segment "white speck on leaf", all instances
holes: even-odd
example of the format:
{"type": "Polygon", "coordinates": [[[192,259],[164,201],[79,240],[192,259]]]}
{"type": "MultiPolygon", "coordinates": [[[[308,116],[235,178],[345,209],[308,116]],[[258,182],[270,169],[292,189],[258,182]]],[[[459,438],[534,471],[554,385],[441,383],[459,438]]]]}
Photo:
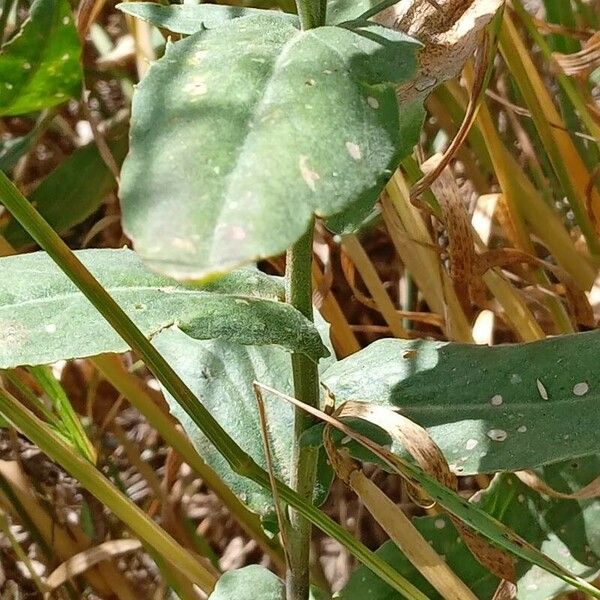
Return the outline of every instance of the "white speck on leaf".
{"type": "Polygon", "coordinates": [[[499,406],[503,403],[503,399],[502,395],[498,394],[496,394],[490,399],[490,403],[494,406],[499,406]]]}
{"type": "Polygon", "coordinates": [[[45,325],[44,329],[47,333],[52,334],[56,332],[57,328],[55,324],[52,323],[45,325]]]}
{"type": "Polygon", "coordinates": [[[64,25],[68,25],[70,22],[70,18],[69,16],[65,16],[62,21],[64,25]]]}
{"type": "Polygon", "coordinates": [[[65,61],[69,60],[70,56],[70,54],[69,53],[65,53],[62,57],[62,60],[65,61]]]}
{"type": "Polygon", "coordinates": [[[541,381],[540,379],[536,379],[536,384],[540,395],[542,399],[547,400],[549,399],[548,394],[546,389],[544,385],[541,381]]]}
{"type": "Polygon", "coordinates": [[[370,107],[374,109],[378,109],[379,107],[379,101],[375,98],[370,96],[367,98],[367,102],[370,107]]]}
{"type": "Polygon", "coordinates": [[[345,145],[348,153],[351,157],[352,158],[357,161],[361,160],[362,156],[360,148],[357,144],[353,143],[354,142],[347,141],[345,145]]]}
{"type": "Polygon", "coordinates": [[[469,450],[473,450],[478,444],[478,440],[471,438],[466,443],[466,449],[469,450]]]}
{"type": "Polygon", "coordinates": [[[23,69],[26,70],[30,70],[32,66],[31,63],[27,62],[23,63],[23,69]]]}
{"type": "Polygon", "coordinates": [[[527,431],[527,427],[526,425],[522,425],[517,428],[517,432],[522,433],[528,432],[527,431]]]}
{"type": "Polygon", "coordinates": [[[507,432],[503,430],[497,429],[492,429],[487,432],[487,436],[494,441],[501,442],[506,440],[508,436],[507,432]]]}
{"type": "Polygon", "coordinates": [[[308,187],[314,192],[316,191],[316,183],[321,179],[318,173],[310,169],[308,165],[308,157],[303,155],[299,159],[299,168],[303,179],[308,187]]]}
{"type": "Polygon", "coordinates": [[[443,529],[446,525],[446,523],[444,519],[436,519],[434,523],[435,528],[438,529],[443,529]]]}
{"type": "Polygon", "coordinates": [[[512,374],[510,380],[511,383],[516,385],[522,382],[522,379],[520,375],[516,374],[512,374]]]}
{"type": "Polygon", "coordinates": [[[574,395],[578,396],[582,396],[586,394],[589,390],[589,385],[585,382],[576,383],[572,390],[574,395]]]}

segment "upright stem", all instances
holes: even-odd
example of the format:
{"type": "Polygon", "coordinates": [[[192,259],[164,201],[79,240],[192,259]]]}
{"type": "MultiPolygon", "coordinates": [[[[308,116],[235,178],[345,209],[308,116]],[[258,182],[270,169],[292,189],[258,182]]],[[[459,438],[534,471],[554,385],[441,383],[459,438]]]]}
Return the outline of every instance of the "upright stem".
{"type": "MultiPolygon", "coordinates": [[[[309,319],[313,319],[311,274],[314,219],[308,230],[287,252],[286,271],[286,301],[293,306],[309,319]]],[[[288,538],[289,547],[288,552],[290,562],[286,578],[287,600],[307,600],[309,593],[309,565],[311,534],[311,523],[296,511],[291,511],[288,538]]],[[[302,497],[311,503],[314,488],[316,472],[317,450],[312,447],[301,447],[300,440],[302,433],[313,424],[313,418],[304,411],[296,407],[295,416],[292,463],[294,470],[292,476],[291,486],[302,497]]],[[[295,397],[306,404],[318,407],[320,395],[317,364],[303,354],[295,353],[291,356],[295,397]]]]}
{"type": "Polygon", "coordinates": [[[296,0],[296,6],[302,30],[306,30],[324,25],[326,16],[326,0],[296,0]]]}

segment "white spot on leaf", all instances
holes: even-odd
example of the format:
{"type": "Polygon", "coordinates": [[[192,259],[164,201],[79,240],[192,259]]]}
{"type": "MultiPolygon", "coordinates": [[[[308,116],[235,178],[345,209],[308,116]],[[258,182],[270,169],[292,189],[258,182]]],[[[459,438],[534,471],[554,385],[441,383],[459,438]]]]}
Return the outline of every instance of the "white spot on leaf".
{"type": "Polygon", "coordinates": [[[310,169],[308,165],[308,157],[303,155],[299,159],[299,168],[303,179],[307,186],[314,192],[316,191],[316,184],[320,179],[320,175],[316,172],[310,169]]]}
{"type": "Polygon", "coordinates": [[[57,328],[55,324],[51,323],[48,323],[44,328],[44,329],[47,333],[52,334],[56,332],[57,328]]]}
{"type": "Polygon", "coordinates": [[[501,442],[506,440],[508,436],[507,432],[503,430],[497,429],[492,429],[487,432],[487,436],[494,441],[501,442]]]}
{"type": "Polygon", "coordinates": [[[540,379],[536,379],[536,383],[538,390],[539,393],[542,399],[547,400],[549,399],[548,394],[546,389],[544,385],[541,381],[540,379]]]}
{"type": "Polygon", "coordinates": [[[585,382],[582,382],[575,384],[572,391],[574,395],[578,396],[582,396],[588,393],[589,389],[589,385],[585,382]]]}
{"type": "Polygon", "coordinates": [[[347,141],[345,145],[348,153],[351,157],[352,158],[357,161],[361,160],[362,156],[360,148],[358,145],[350,141],[347,141]]]}
{"type": "Polygon", "coordinates": [[[517,432],[522,433],[528,432],[527,431],[527,427],[526,425],[522,425],[517,428],[517,432]]]}
{"type": "Polygon", "coordinates": [[[478,444],[478,440],[471,438],[466,442],[466,446],[465,446],[467,450],[473,450],[478,444]]]}
{"type": "Polygon", "coordinates": [[[443,529],[446,525],[446,523],[444,519],[436,519],[434,523],[435,528],[438,529],[443,529]]]}
{"type": "Polygon", "coordinates": [[[502,395],[498,394],[496,394],[490,399],[490,403],[494,406],[499,406],[503,403],[503,399],[502,395]]]}
{"type": "Polygon", "coordinates": [[[374,109],[378,109],[379,107],[379,101],[375,98],[370,96],[367,98],[367,102],[370,107],[374,109]]]}
{"type": "Polygon", "coordinates": [[[244,229],[240,226],[232,226],[230,229],[230,238],[236,241],[241,241],[245,239],[246,237],[246,233],[244,229]]]}

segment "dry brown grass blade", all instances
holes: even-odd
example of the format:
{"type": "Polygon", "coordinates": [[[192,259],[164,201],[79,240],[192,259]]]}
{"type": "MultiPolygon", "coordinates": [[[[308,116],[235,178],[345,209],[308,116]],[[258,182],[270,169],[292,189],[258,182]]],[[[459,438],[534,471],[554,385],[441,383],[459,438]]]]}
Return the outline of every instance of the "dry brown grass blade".
{"type": "Polygon", "coordinates": [[[331,464],[337,474],[359,497],[366,508],[413,565],[446,600],[478,600],[465,584],[456,576],[443,559],[422,536],[402,510],[393,502],[368,478],[364,474],[358,464],[348,458],[345,452],[337,450],[331,438],[331,429],[328,425],[324,434],[324,445],[331,464]]]}
{"type": "Polygon", "coordinates": [[[431,169],[424,169],[426,175],[412,187],[410,194],[411,201],[415,201],[443,172],[453,159],[465,141],[475,121],[481,101],[485,86],[490,58],[490,38],[489,34],[483,34],[483,43],[477,54],[474,71],[475,74],[465,115],[457,133],[442,156],[431,165],[431,169]]]}
{"type": "Polygon", "coordinates": [[[419,56],[418,75],[409,82],[401,86],[397,91],[400,101],[405,102],[425,98],[435,86],[458,75],[466,62],[480,45],[483,32],[503,3],[503,0],[438,0],[437,5],[417,0],[398,2],[398,3],[378,14],[375,19],[384,25],[404,32],[418,39],[424,45],[419,56]]]}
{"type": "Polygon", "coordinates": [[[400,172],[396,172],[386,188],[388,194],[382,198],[382,213],[392,241],[400,258],[412,276],[432,311],[444,317],[445,331],[448,339],[465,342],[472,342],[471,326],[459,302],[448,275],[441,267],[439,249],[434,245],[423,217],[418,210],[409,200],[409,190],[400,172]]]}
{"type": "MultiPolygon", "coordinates": [[[[67,560],[76,553],[84,551],[90,547],[90,539],[77,527],[67,527],[59,524],[51,517],[32,492],[27,478],[16,461],[0,461],[0,474],[6,481],[38,531],[59,560],[67,560]]],[[[84,573],[85,580],[100,594],[109,597],[116,594],[121,600],[137,600],[136,595],[127,580],[114,565],[104,562],[84,573]]],[[[0,491],[0,503],[12,512],[14,508],[5,496],[0,491]]],[[[13,513],[17,518],[19,514],[13,513]]]]}
{"type": "MultiPolygon", "coordinates": [[[[335,413],[336,418],[349,417],[357,417],[380,427],[405,448],[423,470],[444,485],[454,491],[458,489],[456,477],[451,471],[442,452],[424,428],[388,407],[374,405],[350,401],[341,406],[335,413]]],[[[479,562],[498,577],[512,582],[516,581],[513,560],[506,553],[476,534],[460,520],[448,514],[465,543],[479,562]]]]}
{"type": "MultiPolygon", "coordinates": [[[[360,350],[360,345],[349,324],[338,302],[333,293],[330,290],[321,300],[319,311],[327,322],[331,324],[330,334],[331,340],[337,355],[340,359],[360,350]]],[[[320,282],[324,276],[319,266],[313,260],[312,269],[312,277],[314,289],[318,289],[320,282]]]]}
{"type": "Polygon", "coordinates": [[[422,166],[427,178],[430,173],[436,176],[428,181],[441,207],[445,226],[448,236],[449,274],[453,282],[455,291],[467,316],[470,312],[471,294],[478,282],[475,276],[475,267],[477,260],[471,222],[454,176],[447,165],[444,156],[437,154],[426,161],[422,166]]]}
{"type": "MultiPolygon", "coordinates": [[[[109,560],[117,556],[140,549],[143,546],[139,540],[127,539],[111,540],[85,550],[73,556],[64,562],[49,575],[45,582],[50,592],[69,580],[74,578],[101,562],[109,560]]],[[[44,597],[49,599],[49,593],[44,597]]]]}
{"type": "Polygon", "coordinates": [[[590,327],[595,327],[595,319],[592,308],[586,295],[575,283],[569,273],[560,267],[516,249],[505,248],[489,251],[478,257],[478,271],[481,276],[488,270],[495,267],[505,267],[518,264],[527,264],[546,269],[557,277],[564,285],[566,298],[570,306],[573,317],[577,323],[590,327]]]}
{"type": "Polygon", "coordinates": [[[90,27],[104,7],[106,0],[81,0],[77,13],[77,29],[80,39],[83,41],[87,35],[90,27]]]}
{"type": "Polygon", "coordinates": [[[600,477],[596,478],[588,484],[576,492],[570,493],[564,493],[556,490],[549,486],[533,471],[527,470],[515,472],[516,476],[524,483],[533,489],[548,496],[559,499],[572,500],[585,500],[600,497],[600,477]]]}
{"type": "Polygon", "coordinates": [[[348,282],[356,296],[363,303],[379,311],[382,315],[394,336],[401,338],[407,338],[408,334],[402,325],[401,320],[371,261],[355,235],[346,235],[342,241],[342,266],[348,282]],[[367,298],[357,289],[354,279],[354,268],[356,268],[372,296],[372,300],[367,298]]]}
{"type": "Polygon", "coordinates": [[[289,569],[292,563],[289,553],[289,543],[287,537],[288,522],[285,517],[284,509],[279,497],[273,465],[271,445],[269,437],[268,424],[265,407],[265,404],[261,389],[258,385],[253,384],[254,393],[256,399],[260,424],[260,428],[263,444],[265,457],[274,506],[280,532],[284,554],[286,562],[286,568],[289,569]]]}
{"type": "Polygon", "coordinates": [[[587,78],[596,68],[600,67],[600,32],[595,32],[586,42],[583,49],[577,53],[568,54],[554,53],[553,57],[565,74],[578,77],[587,78]]]}

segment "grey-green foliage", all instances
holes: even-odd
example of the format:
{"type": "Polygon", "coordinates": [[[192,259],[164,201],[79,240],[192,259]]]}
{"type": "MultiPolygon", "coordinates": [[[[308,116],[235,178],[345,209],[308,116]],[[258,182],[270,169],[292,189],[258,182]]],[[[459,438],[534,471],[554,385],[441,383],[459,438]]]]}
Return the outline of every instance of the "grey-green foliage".
{"type": "Polygon", "coordinates": [[[21,31],[0,49],[0,115],[16,115],[36,111],[63,103],[71,97],[80,93],[82,72],[79,60],[81,51],[78,35],[75,28],[72,10],[67,0],[35,0],[31,7],[29,19],[24,23],[21,31]]]}
{"type": "Polygon", "coordinates": [[[216,28],[199,32],[169,47],[164,57],[153,65],[134,95],[130,154],[124,163],[121,192],[125,228],[143,259],[157,269],[179,279],[200,277],[260,258],[282,253],[305,231],[313,214],[326,217],[342,213],[363,196],[371,203],[402,155],[411,149],[400,136],[398,109],[393,86],[413,76],[418,44],[403,34],[368,23],[351,30],[338,27],[325,27],[303,32],[279,17],[241,17],[216,28]],[[154,152],[158,144],[165,152],[154,152]]]}
{"type": "Polygon", "coordinates": [[[213,593],[209,596],[209,600],[258,600],[285,600],[285,587],[283,583],[275,574],[263,567],[256,565],[251,565],[222,575],[217,584],[213,593]]]}
{"type": "MultiPolygon", "coordinates": [[[[478,505],[566,568],[586,579],[592,579],[600,569],[600,499],[581,501],[549,499],[532,490],[513,475],[504,474],[496,477],[488,489],[478,496],[478,505]]],[[[477,598],[491,600],[499,580],[479,564],[465,546],[452,523],[444,515],[414,519],[415,526],[445,559],[454,572],[471,587],[477,598]]],[[[600,463],[598,456],[585,459],[561,463],[540,469],[540,474],[547,483],[562,492],[572,493],[596,477],[600,463]]],[[[548,600],[569,589],[563,581],[522,561],[518,565],[518,600],[548,600]]],[[[341,600],[400,600],[401,596],[363,566],[354,572],[339,598],[341,600]]],[[[377,552],[406,577],[417,584],[432,600],[439,600],[439,596],[392,543],[388,542],[377,552]]]]}
{"type": "MultiPolygon", "coordinates": [[[[266,464],[255,395],[252,384],[255,380],[288,394],[293,393],[291,359],[288,353],[276,347],[244,346],[223,340],[197,341],[178,330],[167,330],[155,337],[153,343],[221,425],[254,460],[266,468],[266,464]]],[[[186,413],[169,394],[165,393],[171,411],[179,421],[205,461],[215,469],[235,493],[253,510],[270,519],[274,517],[271,493],[248,479],[235,474],[186,413]]],[[[277,476],[289,484],[293,470],[291,441],[293,434],[294,411],[291,404],[265,393],[266,406],[274,469],[277,476]]],[[[323,502],[328,492],[331,474],[323,459],[320,471],[321,475],[315,494],[316,502],[323,502]]],[[[318,317],[318,323],[325,343],[329,344],[326,324],[318,317]]],[[[323,368],[332,364],[333,358],[323,361],[323,368]]]]}
{"type": "MultiPolygon", "coordinates": [[[[147,270],[136,255],[128,250],[87,250],[76,252],[79,258],[149,338],[166,328],[176,326],[194,338],[207,339],[219,337],[245,344],[280,344],[291,350],[302,352],[317,360],[327,353],[314,326],[290,305],[280,302],[282,287],[279,281],[252,269],[235,272],[204,286],[183,285],[147,270]]],[[[44,252],[0,258],[0,368],[49,363],[61,359],[90,356],[104,352],[122,352],[128,349],[126,344],[110,327],[92,305],[44,252]]]]}
{"type": "Polygon", "coordinates": [[[249,16],[266,15],[283,19],[293,24],[297,24],[298,20],[295,15],[267,10],[246,7],[210,4],[195,4],[165,5],[149,2],[127,2],[117,5],[118,9],[130,15],[151,23],[158,27],[166,29],[172,32],[187,35],[193,34],[203,29],[211,29],[233,19],[249,16]]]}
{"type": "MultiPolygon", "coordinates": [[[[285,600],[285,585],[275,574],[263,567],[256,565],[251,565],[240,569],[223,574],[217,583],[214,592],[209,596],[209,600],[285,600]]],[[[326,600],[330,597],[320,590],[312,588],[309,600],[326,600]]]]}
{"type": "Polygon", "coordinates": [[[511,471],[597,453],[600,447],[596,432],[600,427],[600,372],[597,365],[600,346],[600,332],[592,332],[554,338],[535,343],[487,347],[428,341],[383,340],[336,364],[325,373],[324,380],[334,393],[338,402],[353,400],[399,408],[404,415],[425,427],[440,447],[455,472],[465,474],[511,471]]]}
{"type": "MultiPolygon", "coordinates": [[[[44,218],[58,233],[64,233],[87,218],[97,210],[101,203],[116,185],[113,175],[102,158],[96,144],[93,142],[75,151],[68,157],[38,185],[28,198],[44,218]]],[[[20,248],[33,244],[31,237],[17,221],[13,219],[1,230],[2,234],[13,247],[20,248]]],[[[107,141],[113,156],[118,163],[122,161],[127,150],[127,137],[124,131],[121,134],[107,141]]]]}

